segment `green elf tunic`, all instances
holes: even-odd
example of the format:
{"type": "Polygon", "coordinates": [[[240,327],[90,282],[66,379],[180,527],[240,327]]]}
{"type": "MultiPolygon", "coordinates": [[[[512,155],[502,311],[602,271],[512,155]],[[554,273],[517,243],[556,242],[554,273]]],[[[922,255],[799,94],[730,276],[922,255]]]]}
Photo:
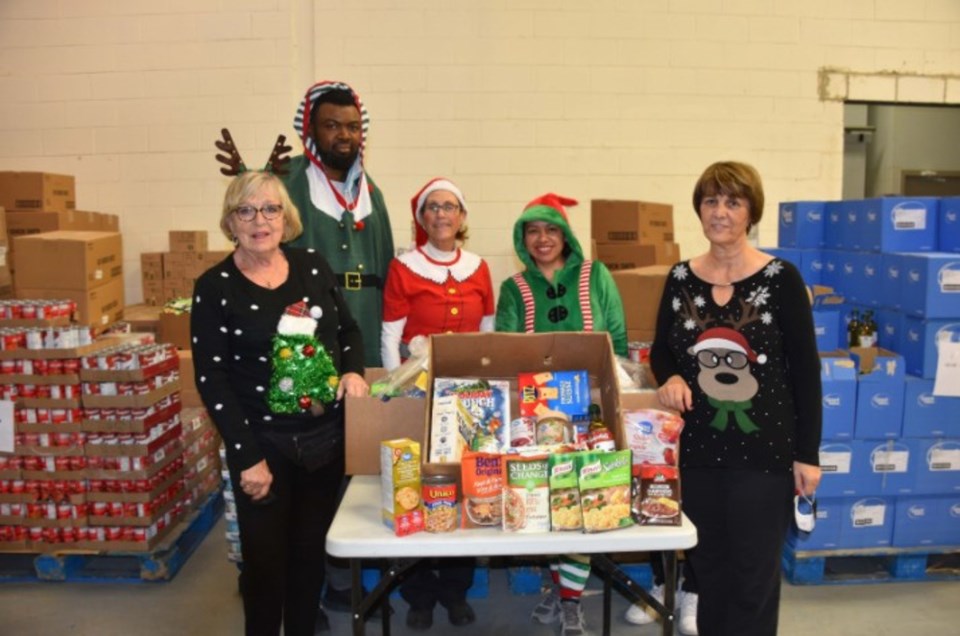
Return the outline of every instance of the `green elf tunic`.
{"type": "Polygon", "coordinates": [[[326,259],[335,274],[347,305],[363,333],[365,367],[382,367],[380,349],[383,307],[383,290],[389,265],[394,255],[394,244],[387,208],[382,194],[363,169],[363,150],[366,142],[370,118],[359,95],[347,84],[334,81],[321,81],[308,88],[294,118],[294,128],[303,144],[304,153],[292,159],[284,183],[292,200],[299,210],[304,232],[290,245],[316,250],[326,259]],[[360,114],[362,129],[359,155],[347,174],[344,183],[333,183],[324,173],[310,118],[314,106],[322,95],[333,90],[349,91],[360,114]]]}
{"type": "Polygon", "coordinates": [[[622,301],[612,275],[603,263],[584,259],[582,249],[563,213],[549,205],[533,205],[525,210],[515,224],[513,234],[514,249],[526,269],[502,282],[496,312],[495,331],[506,332],[605,331],[611,335],[614,352],[621,356],[627,356],[627,336],[622,301]],[[524,224],[532,221],[546,221],[561,228],[570,249],[562,269],[555,271],[552,283],[543,276],[524,245],[524,224]]]}
{"type": "Polygon", "coordinates": [[[284,179],[291,199],[299,210],[304,231],[291,245],[314,249],[324,256],[337,276],[347,305],[360,326],[363,336],[366,367],[381,367],[380,342],[383,308],[382,289],[394,250],[393,238],[384,197],[378,187],[367,177],[372,210],[369,216],[355,223],[352,212],[344,210],[339,220],[325,211],[319,210],[312,204],[306,171],[309,165],[308,157],[301,155],[291,159],[290,172],[284,179]]]}

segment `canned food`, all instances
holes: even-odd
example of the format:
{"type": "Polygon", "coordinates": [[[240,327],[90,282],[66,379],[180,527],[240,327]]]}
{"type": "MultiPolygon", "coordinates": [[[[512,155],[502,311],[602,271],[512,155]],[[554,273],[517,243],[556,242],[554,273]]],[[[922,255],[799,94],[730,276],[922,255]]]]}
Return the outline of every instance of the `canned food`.
{"type": "Polygon", "coordinates": [[[628,358],[634,362],[643,363],[649,363],[650,349],[652,345],[652,342],[646,341],[632,341],[628,343],[628,358]]]}
{"type": "Polygon", "coordinates": [[[429,532],[449,532],[454,530],[458,524],[457,490],[455,478],[444,475],[432,475],[422,478],[422,500],[424,507],[424,527],[429,532]]]}
{"type": "Polygon", "coordinates": [[[573,429],[569,420],[566,416],[560,413],[542,415],[537,419],[536,430],[536,440],[538,445],[547,445],[569,443],[574,441],[573,429]]]}

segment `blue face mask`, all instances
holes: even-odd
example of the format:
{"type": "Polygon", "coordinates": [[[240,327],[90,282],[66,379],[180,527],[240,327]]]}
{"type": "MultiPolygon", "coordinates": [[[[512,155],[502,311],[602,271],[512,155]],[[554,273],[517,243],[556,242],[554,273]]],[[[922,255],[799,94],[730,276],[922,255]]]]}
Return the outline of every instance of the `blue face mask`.
{"type": "Polygon", "coordinates": [[[794,496],[795,520],[796,526],[800,531],[809,533],[814,530],[816,522],[816,500],[814,496],[809,497],[799,494],[794,496]]]}

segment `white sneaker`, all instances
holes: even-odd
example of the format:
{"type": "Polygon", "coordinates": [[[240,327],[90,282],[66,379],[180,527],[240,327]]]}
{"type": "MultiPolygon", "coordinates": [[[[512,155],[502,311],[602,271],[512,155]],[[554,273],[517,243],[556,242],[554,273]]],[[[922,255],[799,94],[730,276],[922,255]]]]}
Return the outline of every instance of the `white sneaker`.
{"type": "Polygon", "coordinates": [[[681,590],[677,592],[678,598],[678,607],[679,619],[677,623],[678,632],[683,636],[698,636],[697,621],[698,594],[685,592],[681,590]]]}
{"type": "MultiPolygon", "coordinates": [[[[643,603],[633,603],[627,610],[624,617],[627,622],[636,625],[645,625],[653,622],[658,616],[656,612],[643,603]]],[[[653,587],[650,591],[652,597],[662,604],[664,600],[664,586],[661,584],[653,587]]]]}

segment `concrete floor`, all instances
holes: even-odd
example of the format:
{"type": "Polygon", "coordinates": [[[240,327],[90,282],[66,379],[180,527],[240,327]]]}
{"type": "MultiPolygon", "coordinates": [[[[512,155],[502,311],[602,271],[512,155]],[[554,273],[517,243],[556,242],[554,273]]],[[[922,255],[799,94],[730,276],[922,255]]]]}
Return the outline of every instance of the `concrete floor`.
{"type": "MultiPolygon", "coordinates": [[[[4,636],[192,636],[230,636],[243,633],[242,609],[237,591],[237,568],[226,560],[222,519],[172,582],[155,584],[92,584],[46,583],[0,584],[0,633],[4,636]]],[[[933,636],[960,634],[960,581],[864,585],[796,586],[784,584],[780,634],[784,636],[883,636],[906,633],[933,636]]],[[[471,601],[480,619],[473,625],[461,629],[450,626],[442,609],[436,611],[432,634],[466,636],[549,636],[557,630],[529,623],[529,613],[537,597],[510,595],[504,571],[494,569],[490,575],[490,597],[471,601]]],[[[652,636],[659,633],[659,625],[636,627],[622,621],[626,600],[615,593],[612,633],[617,636],[652,636]]],[[[592,585],[584,601],[587,620],[592,634],[600,635],[602,598],[592,585]]],[[[404,627],[405,603],[393,602],[396,608],[391,633],[402,636],[414,633],[404,627]]],[[[349,616],[331,613],[332,635],[350,634],[349,616]]],[[[373,636],[382,634],[378,622],[369,622],[367,633],[373,636]]]]}

